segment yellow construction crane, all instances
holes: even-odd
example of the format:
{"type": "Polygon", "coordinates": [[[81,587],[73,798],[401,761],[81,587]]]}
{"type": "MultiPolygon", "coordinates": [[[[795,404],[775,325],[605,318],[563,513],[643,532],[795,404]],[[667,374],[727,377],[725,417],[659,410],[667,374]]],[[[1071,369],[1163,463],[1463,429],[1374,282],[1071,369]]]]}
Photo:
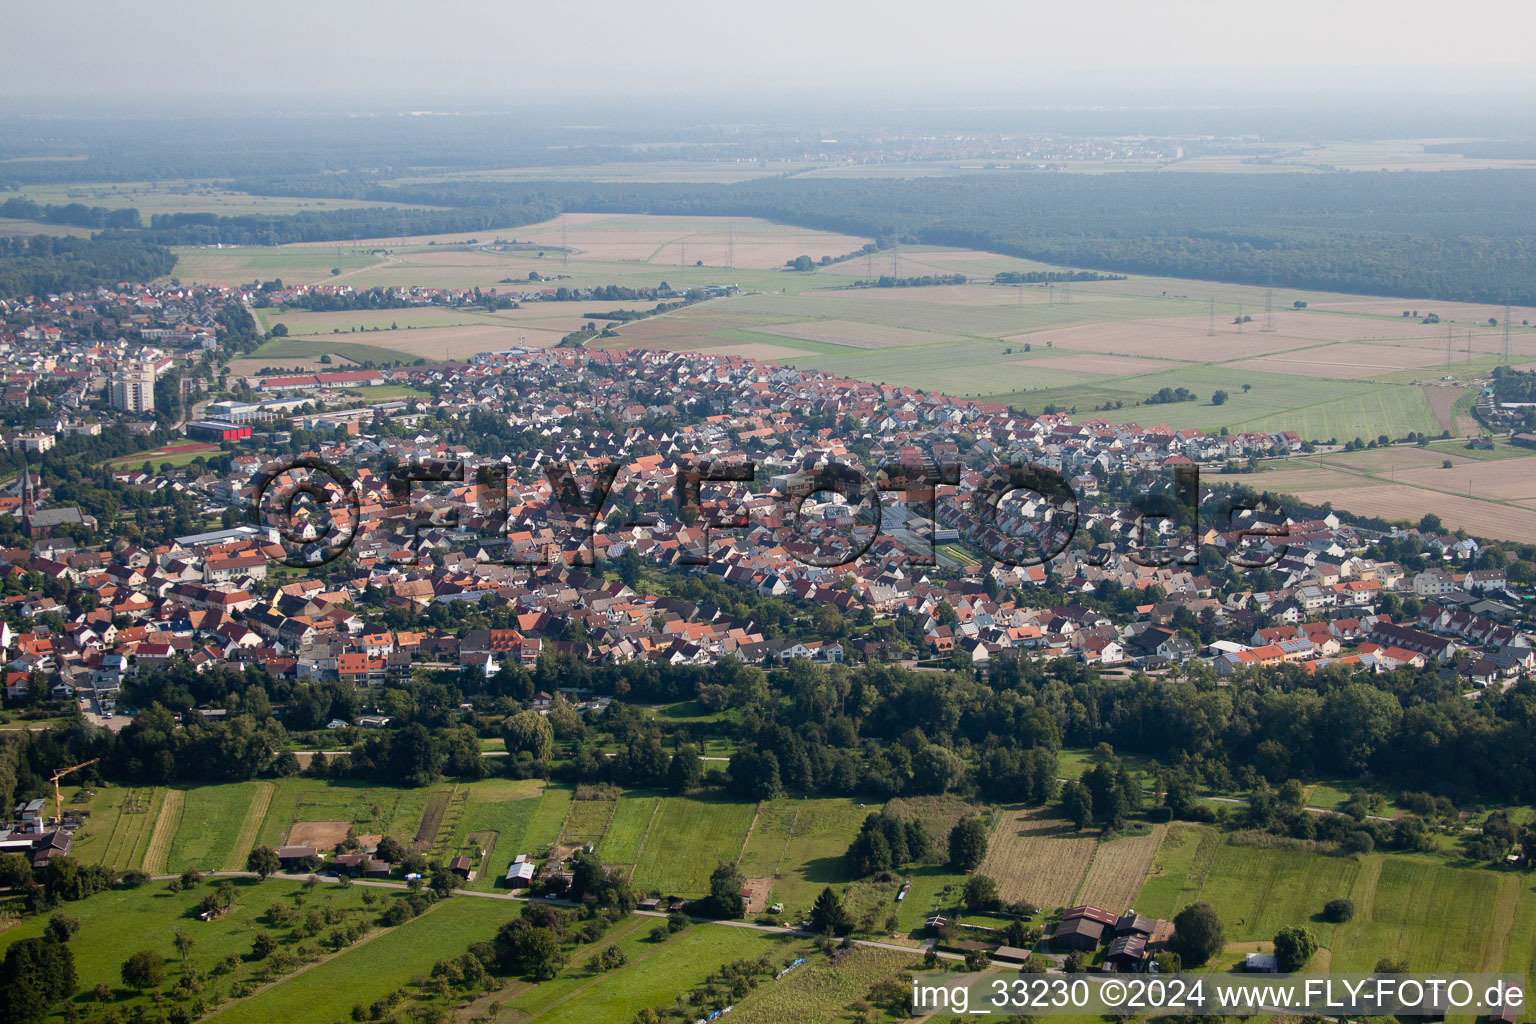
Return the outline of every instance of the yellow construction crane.
{"type": "Polygon", "coordinates": [[[98,762],[98,758],[70,767],[56,770],[51,779],[53,783],[55,792],[56,814],[55,823],[62,825],[62,806],[59,785],[59,780],[66,775],[89,766],[98,762]]]}

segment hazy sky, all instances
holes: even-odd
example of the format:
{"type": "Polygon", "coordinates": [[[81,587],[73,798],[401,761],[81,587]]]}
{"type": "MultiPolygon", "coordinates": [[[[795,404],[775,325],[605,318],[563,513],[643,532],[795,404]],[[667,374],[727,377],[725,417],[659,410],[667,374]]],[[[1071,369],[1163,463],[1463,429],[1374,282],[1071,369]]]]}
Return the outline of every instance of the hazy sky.
{"type": "Polygon", "coordinates": [[[0,105],[45,97],[342,96],[500,101],[646,97],[707,98],[771,94],[850,103],[883,96],[904,101],[925,95],[1013,103],[1083,94],[1123,94],[1128,103],[1192,89],[1217,101],[1229,92],[1342,87],[1380,94],[1405,89],[1464,92],[1530,91],[1536,83],[1536,63],[1527,55],[1536,36],[1536,4],[1517,0],[1292,0],[1257,3],[1252,0],[984,0],[916,3],[909,0],[563,0],[282,0],[237,4],[212,0],[82,0],[62,5],[23,0],[8,7],[0,50],[0,105]]]}

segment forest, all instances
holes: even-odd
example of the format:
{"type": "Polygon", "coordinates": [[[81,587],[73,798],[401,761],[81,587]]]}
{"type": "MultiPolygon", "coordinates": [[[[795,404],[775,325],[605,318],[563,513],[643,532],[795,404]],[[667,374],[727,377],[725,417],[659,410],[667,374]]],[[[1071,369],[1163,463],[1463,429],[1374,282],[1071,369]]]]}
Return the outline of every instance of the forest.
{"type": "Polygon", "coordinates": [[[760,217],[797,226],[871,236],[888,243],[970,247],[1104,273],[1138,273],[1300,289],[1503,303],[1536,303],[1536,177],[1521,171],[1464,172],[1289,175],[1158,174],[1066,175],[1025,172],[996,177],[828,180],[779,177],[729,185],[550,182],[448,182],[396,186],[361,183],[356,176],[264,178],[241,183],[250,192],[402,202],[438,206],[439,210],[355,209],[258,218],[168,214],[153,218],[149,234],[161,244],[256,243],[327,240],[516,227],[564,211],[760,217]]]}
{"type": "Polygon", "coordinates": [[[108,230],[90,238],[38,236],[0,238],[0,295],[11,296],[39,295],[116,284],[123,281],[140,282],[152,280],[170,273],[177,259],[167,248],[150,242],[139,233],[108,230]]]}

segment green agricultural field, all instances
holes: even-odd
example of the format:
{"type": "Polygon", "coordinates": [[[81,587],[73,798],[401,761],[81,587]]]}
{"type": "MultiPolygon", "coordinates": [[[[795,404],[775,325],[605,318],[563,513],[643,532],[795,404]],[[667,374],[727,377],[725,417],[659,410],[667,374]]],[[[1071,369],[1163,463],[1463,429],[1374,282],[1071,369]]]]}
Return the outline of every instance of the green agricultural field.
{"type": "Polygon", "coordinates": [[[360,271],[381,263],[383,258],[360,250],[293,246],[275,247],[248,246],[216,248],[199,247],[173,249],[178,261],[171,274],[185,283],[237,284],[279,279],[289,284],[326,282],[332,280],[331,269],[340,267],[344,273],[360,271]]]}
{"type": "Polygon", "coordinates": [[[231,191],[221,186],[228,182],[184,180],[145,182],[80,182],[28,185],[20,194],[38,203],[60,205],[72,203],[116,209],[128,207],[137,208],[146,220],[157,213],[212,213],[224,216],[240,216],[258,214],[285,215],[299,212],[372,207],[425,208],[418,206],[380,201],[267,196],[231,191]]]}
{"type": "Polygon", "coordinates": [[[894,905],[898,916],[898,931],[914,941],[922,937],[925,918],[939,912],[952,913],[959,903],[960,892],[965,880],[964,876],[951,872],[946,865],[926,865],[902,872],[902,880],[912,882],[905,900],[894,905]]]}
{"type": "MultiPolygon", "coordinates": [[[[1508,930],[1513,924],[1519,888],[1530,888],[1519,879],[1501,899],[1502,876],[1490,871],[1453,868],[1426,857],[1384,856],[1366,860],[1351,894],[1358,908],[1355,919],[1334,931],[1332,971],[1369,971],[1382,956],[1404,957],[1412,970],[1459,971],[1502,968],[1506,957],[1498,955],[1496,963],[1482,964],[1485,945],[1491,942],[1503,946],[1503,936],[1490,933],[1508,930]]],[[[1508,952],[1523,968],[1530,960],[1530,947],[1508,952]]]]}
{"type": "Polygon", "coordinates": [[[165,864],[165,871],[175,873],[191,868],[204,871],[244,869],[244,862],[254,836],[246,826],[253,810],[263,810],[274,786],[269,782],[246,782],[195,788],[187,791],[183,801],[181,817],[174,834],[165,864]]]}
{"type": "Polygon", "coordinates": [[[541,795],[523,836],[523,845],[531,848],[517,851],[532,854],[552,846],[558,840],[572,802],[573,788],[565,785],[547,785],[541,795]]]}
{"type": "Polygon", "coordinates": [[[502,923],[514,916],[515,904],[488,899],[459,897],[435,906],[402,926],[377,933],[336,956],[280,982],[207,1018],[220,1024],[266,1024],[275,1020],[292,1024],[329,1024],[345,1016],[356,1002],[366,1006],[392,990],[404,987],[413,994],[420,991],[411,984],[413,977],[426,976],[437,959],[455,957],[477,941],[489,941],[502,923]]]}
{"type": "MultiPolygon", "coordinates": [[[[75,857],[84,862],[102,863],[122,871],[140,867],[165,796],[165,790],[151,787],[126,787],[104,786],[95,789],[95,796],[82,804],[90,813],[85,825],[74,835],[75,857]]],[[[79,788],[64,787],[65,806],[82,806],[79,788]]]]}
{"type": "MultiPolygon", "coordinates": [[[[237,879],[234,907],[211,922],[198,921],[193,909],[213,888],[211,882],[173,895],[156,883],[132,890],[113,890],[67,905],[66,912],[80,921],[80,929],[71,943],[80,985],[75,1004],[83,1010],[90,1002],[92,989],[100,982],[113,991],[120,1014],[151,1003],[123,986],[120,976],[120,965],[131,953],[150,948],[165,957],[167,982],[177,976],[180,958],[172,939],[179,930],[195,940],[187,963],[196,970],[209,973],[223,957],[248,954],[255,934],[268,928],[259,918],[270,904],[283,902],[295,907],[303,885],[274,880],[258,884],[252,879],[237,879]]],[[[348,890],[326,887],[305,897],[303,907],[328,906],[361,914],[361,887],[348,890]]],[[[0,946],[40,934],[48,919],[44,915],[25,918],[0,936],[0,946]]],[[[256,968],[244,962],[230,975],[223,975],[214,983],[227,994],[232,981],[247,979],[256,968]]],[[[324,989],[309,988],[303,997],[313,1004],[334,1007],[314,995],[324,989]]],[[[350,953],[362,964],[360,952],[373,944],[366,943],[350,953]]],[[[298,974],[287,985],[311,977],[307,974],[298,974]]],[[[374,979],[381,992],[390,983],[374,979]]],[[[331,1013],[322,1019],[328,1024],[336,1015],[331,1013]]]]}
{"type": "Polygon", "coordinates": [[[283,846],[292,825],[301,822],[334,821],[350,822],[362,834],[392,835],[408,844],[413,841],[431,790],[423,789],[395,789],[342,780],[319,780],[293,776],[276,781],[269,807],[258,832],[257,845],[283,846]]]}
{"type": "Polygon", "coordinates": [[[628,792],[619,802],[596,851],[606,864],[628,866],[633,868],[640,855],[661,804],[661,798],[637,792],[628,792]]]}
{"type": "Polygon", "coordinates": [[[562,842],[580,844],[589,842],[595,844],[601,841],[615,813],[619,801],[615,799],[575,799],[571,802],[568,816],[562,829],[560,838],[562,842]]]}
{"type": "MultiPolygon", "coordinates": [[[[732,1024],[777,1024],[790,1020],[835,1021],[845,1019],[854,1003],[863,1000],[873,985],[906,970],[922,971],[921,962],[917,955],[861,946],[834,966],[823,957],[812,955],[808,962],[780,980],[763,984],[736,1005],[730,1017],[732,1024]]],[[[875,1020],[898,1020],[903,1018],[881,1013],[875,1020]]]]}
{"type": "Polygon", "coordinates": [[[804,943],[753,930],[706,924],[696,926],[659,945],[645,944],[626,966],[589,981],[586,988],[573,988],[570,998],[550,1004],[540,985],[505,1004],[510,1008],[528,1013],[528,1017],[516,1018],[525,1024],[631,1024],[639,1007],[668,1007],[678,996],[687,994],[720,966],[731,961],[766,956],[776,962],[786,962],[806,952],[804,943]]]}
{"type": "MultiPolygon", "coordinates": [[[[378,364],[409,363],[418,358],[407,353],[376,345],[341,340],[333,341],[326,337],[315,339],[284,339],[266,341],[245,358],[251,360],[271,360],[277,363],[285,359],[310,359],[329,354],[359,363],[372,362],[378,364]]],[[[356,337],[358,335],[341,335],[337,338],[356,337]]]]}
{"type": "Polygon", "coordinates": [[[1158,852],[1154,869],[1137,899],[1138,912],[1167,918],[1194,901],[1211,902],[1224,922],[1229,943],[1268,942],[1281,927],[1300,924],[1312,930],[1326,950],[1312,966],[1337,972],[1366,972],[1382,957],[1406,957],[1412,970],[1527,970],[1532,962],[1531,936],[1536,933],[1536,892],[1527,878],[1478,868],[1460,868],[1426,855],[1371,854],[1361,858],[1336,857],[1307,852],[1232,845],[1214,828],[1178,825],[1171,828],[1158,852]],[[1321,916],[1322,905],[1339,896],[1353,899],[1357,911],[1352,921],[1335,925],[1321,916]]]}
{"type": "Polygon", "coordinates": [[[544,790],[543,780],[484,780],[464,785],[468,798],[451,839],[452,853],[467,852],[473,836],[485,856],[477,877],[468,887],[475,890],[491,890],[505,874],[507,867],[518,853],[532,854],[534,850],[525,846],[525,838],[544,790]]]}
{"type": "Polygon", "coordinates": [[[707,895],[709,877],[720,861],[735,863],[739,857],[757,805],[734,802],[668,797],[663,800],[638,857],[633,876],[634,885],[639,889],[686,897],[707,895]]]}
{"type": "Polygon", "coordinates": [[[789,916],[808,910],[823,886],[844,881],[848,875],[844,855],[866,817],[879,811],[879,805],[864,806],[848,798],[797,799],[783,798],[763,804],[738,866],[748,879],[783,875],[774,881],[768,902],[783,902],[789,916]]]}

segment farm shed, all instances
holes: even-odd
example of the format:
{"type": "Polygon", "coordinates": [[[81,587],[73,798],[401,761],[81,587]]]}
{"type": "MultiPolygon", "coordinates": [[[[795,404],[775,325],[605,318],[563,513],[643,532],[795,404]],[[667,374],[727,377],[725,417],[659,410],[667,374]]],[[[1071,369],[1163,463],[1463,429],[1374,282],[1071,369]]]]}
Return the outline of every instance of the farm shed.
{"type": "Polygon", "coordinates": [[[1105,924],[1082,916],[1064,921],[1057,926],[1052,939],[1056,945],[1070,950],[1091,951],[1098,947],[1105,931],[1105,924]]]}
{"type": "Polygon", "coordinates": [[[1245,957],[1244,969],[1251,972],[1270,973],[1278,973],[1278,960],[1274,954],[1260,953],[1250,953],[1245,957]]]}
{"type": "Polygon", "coordinates": [[[1112,942],[1106,955],[1105,962],[1117,971],[1134,971],[1139,967],[1145,955],[1146,942],[1143,936],[1136,934],[1126,934],[1117,938],[1112,942]]]}
{"type": "Polygon", "coordinates": [[[1029,950],[1005,945],[999,947],[989,955],[992,960],[1004,963],[1023,964],[1028,960],[1031,954],[1029,950]]]}
{"type": "Polygon", "coordinates": [[[514,889],[526,888],[532,884],[535,876],[535,865],[523,855],[519,855],[510,866],[504,878],[504,884],[508,887],[514,889]]]}
{"type": "Polygon", "coordinates": [[[279,860],[285,869],[296,865],[308,858],[317,856],[316,848],[309,846],[282,846],[276,852],[279,860]]]}

